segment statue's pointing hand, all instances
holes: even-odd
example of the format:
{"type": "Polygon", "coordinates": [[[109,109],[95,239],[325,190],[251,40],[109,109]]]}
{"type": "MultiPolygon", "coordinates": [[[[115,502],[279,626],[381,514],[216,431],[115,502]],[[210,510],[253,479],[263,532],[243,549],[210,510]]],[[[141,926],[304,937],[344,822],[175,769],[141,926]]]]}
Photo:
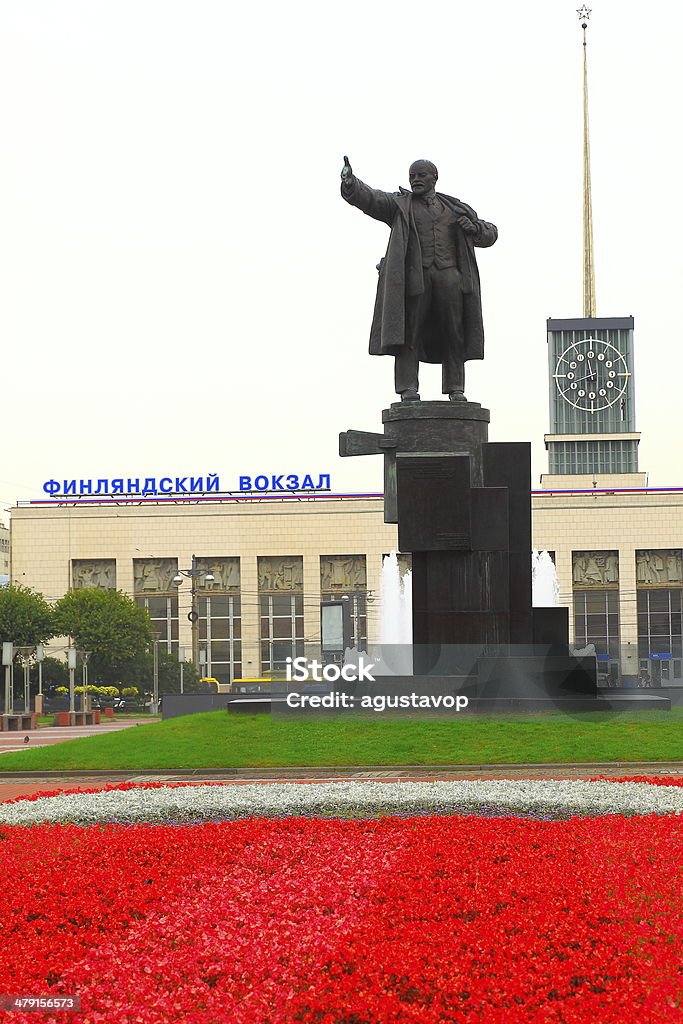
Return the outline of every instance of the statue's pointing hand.
{"type": "Polygon", "coordinates": [[[347,182],[353,177],[353,173],[352,168],[349,161],[348,156],[344,156],[344,165],[341,172],[341,177],[343,182],[347,182]]]}
{"type": "Polygon", "coordinates": [[[467,234],[476,234],[477,228],[474,222],[469,217],[464,214],[456,216],[456,222],[463,231],[467,234]]]}

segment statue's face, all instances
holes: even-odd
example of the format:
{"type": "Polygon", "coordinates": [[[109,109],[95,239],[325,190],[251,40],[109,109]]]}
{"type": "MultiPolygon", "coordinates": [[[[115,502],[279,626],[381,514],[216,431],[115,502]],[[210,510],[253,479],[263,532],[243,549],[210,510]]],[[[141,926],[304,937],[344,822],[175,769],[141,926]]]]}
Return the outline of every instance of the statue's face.
{"type": "Polygon", "coordinates": [[[412,191],[417,195],[423,195],[434,189],[437,179],[437,177],[432,168],[424,161],[417,161],[411,165],[409,172],[409,180],[412,191]]]}

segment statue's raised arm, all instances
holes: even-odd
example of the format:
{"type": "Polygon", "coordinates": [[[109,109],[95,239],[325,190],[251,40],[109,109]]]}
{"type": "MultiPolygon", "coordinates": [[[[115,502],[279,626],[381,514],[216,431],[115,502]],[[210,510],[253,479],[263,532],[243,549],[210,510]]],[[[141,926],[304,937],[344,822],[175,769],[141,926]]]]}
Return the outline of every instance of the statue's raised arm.
{"type": "Polygon", "coordinates": [[[348,157],[344,155],[344,165],[341,172],[341,195],[350,204],[362,210],[366,215],[391,225],[396,211],[394,194],[381,191],[372,188],[354,176],[348,157]]]}

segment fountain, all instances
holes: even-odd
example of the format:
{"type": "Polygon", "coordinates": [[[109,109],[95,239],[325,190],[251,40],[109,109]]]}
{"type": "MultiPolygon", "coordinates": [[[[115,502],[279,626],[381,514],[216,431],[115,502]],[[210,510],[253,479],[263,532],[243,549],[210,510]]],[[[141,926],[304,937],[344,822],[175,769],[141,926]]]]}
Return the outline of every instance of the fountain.
{"type": "Polygon", "coordinates": [[[381,574],[381,602],[380,641],[381,645],[412,644],[412,574],[409,570],[401,579],[397,553],[394,551],[384,557],[381,574]]]}
{"type": "Polygon", "coordinates": [[[412,628],[412,572],[408,571],[401,577],[397,554],[395,550],[383,558],[380,593],[380,643],[369,652],[375,663],[375,674],[379,676],[393,675],[410,676],[413,671],[412,628]]]}
{"type": "Polygon", "coordinates": [[[532,607],[554,607],[559,605],[559,583],[555,566],[548,552],[533,550],[532,555],[532,607]]]}
{"type": "MultiPolygon", "coordinates": [[[[380,579],[380,643],[369,646],[367,654],[374,664],[374,675],[379,676],[411,676],[413,671],[412,646],[412,574],[409,570],[401,577],[397,554],[394,550],[388,555],[384,556],[380,579]]],[[[362,652],[354,648],[345,650],[344,665],[358,666],[362,652]]]]}

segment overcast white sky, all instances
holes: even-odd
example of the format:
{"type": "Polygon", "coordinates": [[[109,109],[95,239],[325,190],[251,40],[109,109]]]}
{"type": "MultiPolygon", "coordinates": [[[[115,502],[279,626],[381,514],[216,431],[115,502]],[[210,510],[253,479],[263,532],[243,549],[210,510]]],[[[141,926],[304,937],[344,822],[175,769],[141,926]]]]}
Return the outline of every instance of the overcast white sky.
{"type": "MultiPolygon", "coordinates": [[[[346,205],[339,196],[341,157],[347,152],[358,175],[377,188],[407,186],[407,165],[420,156],[438,163],[442,191],[458,196],[500,227],[497,245],[479,252],[487,343],[485,362],[468,364],[467,395],[491,409],[491,440],[531,440],[535,482],[547,466],[542,435],[549,429],[545,318],[581,315],[581,36],[575,0],[486,0],[425,4],[378,0],[334,5],[304,0],[242,4],[209,0],[4,0],[0,5],[0,247],[3,426],[0,504],[40,497],[45,479],[219,473],[223,490],[237,488],[239,474],[331,472],[335,491],[381,489],[381,458],[338,459],[337,434],[347,428],[381,430],[381,410],[393,400],[393,361],[366,355],[378,263],[386,248],[388,229],[346,205]]],[[[683,484],[683,445],[678,444],[683,366],[679,297],[682,268],[681,130],[683,8],[664,1],[595,0],[588,33],[598,316],[635,315],[637,426],[642,431],[641,464],[653,485],[683,484]]],[[[438,368],[426,368],[420,385],[423,398],[440,399],[438,368]]]]}

